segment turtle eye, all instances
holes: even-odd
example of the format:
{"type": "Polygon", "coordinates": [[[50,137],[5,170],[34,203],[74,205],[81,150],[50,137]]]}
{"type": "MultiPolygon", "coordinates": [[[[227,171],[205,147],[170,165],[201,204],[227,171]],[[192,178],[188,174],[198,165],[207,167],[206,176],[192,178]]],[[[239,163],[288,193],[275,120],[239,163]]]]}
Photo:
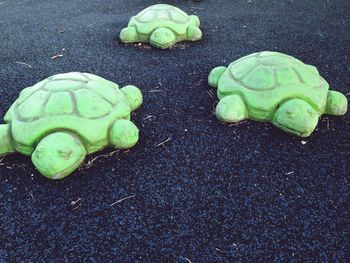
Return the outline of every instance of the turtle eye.
{"type": "Polygon", "coordinates": [[[37,147],[39,148],[36,148],[35,152],[36,156],[40,159],[44,154],[45,150],[45,148],[41,147],[37,147]]]}
{"type": "Polygon", "coordinates": [[[35,154],[39,160],[42,156],[43,158],[43,151],[39,151],[37,150],[36,149],[35,154]]]}
{"type": "Polygon", "coordinates": [[[42,147],[38,147],[37,149],[36,147],[36,152],[38,153],[42,153],[46,150],[42,147]]]}
{"type": "Polygon", "coordinates": [[[58,150],[58,152],[59,156],[65,159],[68,159],[72,153],[72,152],[71,150],[67,148],[68,149],[62,149],[58,150]]]}
{"type": "Polygon", "coordinates": [[[315,112],[311,111],[313,110],[308,110],[308,114],[309,113],[311,117],[315,117],[316,116],[315,112]]]}
{"type": "Polygon", "coordinates": [[[293,118],[295,118],[297,114],[295,113],[297,112],[291,109],[289,109],[286,111],[288,115],[288,117],[293,118]]]}

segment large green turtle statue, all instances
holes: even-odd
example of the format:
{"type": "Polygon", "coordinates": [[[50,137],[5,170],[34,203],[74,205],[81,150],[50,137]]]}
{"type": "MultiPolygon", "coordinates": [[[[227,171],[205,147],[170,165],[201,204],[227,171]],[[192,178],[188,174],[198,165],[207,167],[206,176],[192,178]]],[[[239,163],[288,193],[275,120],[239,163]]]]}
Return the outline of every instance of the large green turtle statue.
{"type": "Polygon", "coordinates": [[[32,161],[37,169],[45,176],[51,179],[60,179],[72,173],[83,161],[86,155],[90,154],[109,146],[119,149],[124,149],[134,146],[138,140],[138,129],[130,120],[130,113],[142,104],[142,94],[138,88],[130,85],[119,89],[118,85],[101,77],[92,74],[73,72],[52,76],[34,85],[23,90],[18,98],[9,109],[4,119],[6,124],[0,125],[0,157],[13,152],[18,152],[32,157],[32,161]]]}
{"type": "Polygon", "coordinates": [[[200,40],[202,37],[202,33],[199,27],[200,25],[200,21],[198,17],[194,15],[189,16],[184,12],[178,8],[167,4],[156,4],[145,9],[135,16],[132,17],[129,22],[127,27],[122,30],[120,34],[120,40],[125,43],[142,42],[147,42],[156,47],[164,49],[171,47],[178,42],[187,40],[192,41],[200,40]]]}
{"type": "Polygon", "coordinates": [[[220,100],[216,108],[216,114],[219,119],[226,122],[238,122],[246,119],[250,119],[264,121],[270,121],[276,126],[292,134],[303,137],[307,137],[313,132],[317,125],[319,118],[323,113],[334,115],[344,115],[347,110],[348,99],[340,92],[329,90],[329,85],[319,74],[318,70],[313,66],[305,64],[299,60],[291,56],[276,52],[265,51],[246,56],[233,62],[227,67],[218,67],[213,69],[209,75],[208,80],[210,86],[217,87],[217,95],[220,100]]]}

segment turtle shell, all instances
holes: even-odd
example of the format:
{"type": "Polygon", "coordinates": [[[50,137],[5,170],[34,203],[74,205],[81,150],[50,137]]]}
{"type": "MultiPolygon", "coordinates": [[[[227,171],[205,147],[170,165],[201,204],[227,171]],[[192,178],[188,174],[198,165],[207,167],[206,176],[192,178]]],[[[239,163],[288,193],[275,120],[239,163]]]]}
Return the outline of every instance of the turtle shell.
{"type": "Polygon", "coordinates": [[[178,8],[170,5],[164,4],[156,4],[145,9],[135,16],[130,19],[129,26],[136,26],[137,30],[140,34],[149,35],[156,29],[160,27],[165,27],[173,30],[176,34],[181,35],[186,34],[187,27],[191,24],[191,20],[189,16],[184,12],[178,8]]]}
{"type": "Polygon", "coordinates": [[[121,118],[129,119],[131,110],[128,102],[125,96],[119,89],[118,85],[95,75],[86,73],[74,72],[70,73],[55,75],[44,80],[31,87],[24,89],[18,98],[9,110],[5,117],[5,122],[10,123],[12,134],[15,144],[17,150],[25,154],[29,154],[33,151],[36,144],[46,135],[58,130],[66,130],[78,135],[84,143],[89,153],[99,150],[108,144],[108,132],[109,128],[114,121],[121,118]]]}
{"type": "Polygon", "coordinates": [[[299,60],[291,56],[276,52],[263,51],[263,52],[255,53],[244,57],[231,63],[221,77],[218,84],[218,97],[221,98],[227,95],[237,94],[242,96],[246,103],[251,116],[257,119],[269,119],[281,103],[289,99],[296,98],[303,99],[319,112],[323,113],[325,108],[329,86],[328,84],[319,74],[316,67],[305,64],[299,60]]]}

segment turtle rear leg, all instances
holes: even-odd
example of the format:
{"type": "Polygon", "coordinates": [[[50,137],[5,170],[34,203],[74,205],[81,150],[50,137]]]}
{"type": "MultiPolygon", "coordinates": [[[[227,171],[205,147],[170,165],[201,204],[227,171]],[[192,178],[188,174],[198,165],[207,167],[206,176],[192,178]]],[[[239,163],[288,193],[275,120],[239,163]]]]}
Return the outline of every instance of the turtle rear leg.
{"type": "Polygon", "coordinates": [[[138,40],[138,34],[135,26],[129,26],[125,28],[120,32],[120,37],[119,35],[120,40],[124,43],[130,43],[137,42],[138,40]]]}
{"type": "Polygon", "coordinates": [[[212,87],[218,88],[218,83],[220,78],[227,68],[228,67],[222,66],[218,66],[220,67],[217,67],[212,70],[211,71],[208,77],[208,84],[212,87]]]}
{"type": "Polygon", "coordinates": [[[344,115],[347,111],[348,105],[348,101],[345,95],[337,91],[330,91],[328,92],[326,110],[326,114],[335,115],[344,115]]]}
{"type": "Polygon", "coordinates": [[[218,104],[216,108],[216,115],[219,120],[227,122],[238,122],[248,118],[248,111],[244,102],[240,95],[230,95],[221,99],[218,104]]]}
{"type": "Polygon", "coordinates": [[[189,16],[193,26],[199,27],[200,25],[200,20],[198,16],[194,15],[191,15],[189,16]]]}
{"type": "Polygon", "coordinates": [[[36,168],[46,177],[50,179],[61,179],[65,177],[77,169],[84,160],[86,156],[86,150],[81,140],[74,135],[67,132],[55,132],[43,138],[37,146],[35,150],[32,155],[32,161],[36,168]]]}
{"type": "Polygon", "coordinates": [[[117,148],[118,149],[126,149],[130,148],[135,145],[138,141],[139,137],[139,131],[135,124],[129,120],[122,119],[117,121],[112,125],[112,126],[109,137],[110,137],[110,144],[117,148]]]}
{"type": "Polygon", "coordinates": [[[157,28],[152,34],[150,38],[150,43],[154,46],[159,48],[164,49],[168,48],[172,46],[176,43],[176,37],[174,33],[174,32],[167,28],[157,28]]]}
{"type": "Polygon", "coordinates": [[[198,16],[194,15],[190,15],[191,25],[187,29],[187,40],[192,41],[200,40],[202,37],[202,32],[200,28],[199,29],[200,23],[200,21],[198,16]]]}
{"type": "Polygon", "coordinates": [[[12,139],[10,132],[10,125],[8,124],[4,124],[0,125],[0,157],[15,152],[15,149],[13,144],[12,139]]]}
{"type": "Polygon", "coordinates": [[[292,99],[285,102],[277,109],[272,120],[273,124],[287,132],[298,136],[305,137],[309,136],[314,130],[318,124],[319,114],[310,104],[305,101],[301,99],[292,99]]]}
{"type": "Polygon", "coordinates": [[[133,111],[140,107],[143,101],[143,97],[141,92],[140,89],[135,86],[131,85],[128,85],[122,88],[121,89],[121,90],[127,99],[130,105],[132,111],[133,111]]]}

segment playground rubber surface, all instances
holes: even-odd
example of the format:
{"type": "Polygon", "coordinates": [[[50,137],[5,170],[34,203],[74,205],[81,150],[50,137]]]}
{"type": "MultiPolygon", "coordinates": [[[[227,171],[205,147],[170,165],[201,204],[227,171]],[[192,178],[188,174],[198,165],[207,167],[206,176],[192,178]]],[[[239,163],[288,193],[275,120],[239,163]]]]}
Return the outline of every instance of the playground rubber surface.
{"type": "Polygon", "coordinates": [[[73,71],[88,72],[102,76],[123,86],[129,84],[137,85],[144,94],[144,105],[132,115],[133,122],[140,128],[140,142],[127,152],[108,149],[88,157],[81,168],[62,181],[49,181],[37,172],[28,157],[16,154],[3,158],[0,163],[0,262],[282,262],[350,262],[350,114],[340,117],[322,116],[317,129],[309,138],[300,138],[287,134],[268,123],[248,121],[235,125],[220,123],[213,114],[217,99],[215,91],[207,85],[207,75],[214,66],[225,65],[249,53],[266,50],[283,52],[292,55],[309,64],[316,66],[332,88],[346,94],[350,92],[350,1],[324,1],[217,0],[191,1],[163,1],[179,7],[189,14],[197,14],[202,21],[203,41],[179,44],[171,50],[159,50],[146,45],[125,45],[118,42],[118,35],[131,16],[157,1],[76,0],[72,1],[2,0],[0,6],[0,116],[4,115],[22,89],[54,74],[73,71]]]}

